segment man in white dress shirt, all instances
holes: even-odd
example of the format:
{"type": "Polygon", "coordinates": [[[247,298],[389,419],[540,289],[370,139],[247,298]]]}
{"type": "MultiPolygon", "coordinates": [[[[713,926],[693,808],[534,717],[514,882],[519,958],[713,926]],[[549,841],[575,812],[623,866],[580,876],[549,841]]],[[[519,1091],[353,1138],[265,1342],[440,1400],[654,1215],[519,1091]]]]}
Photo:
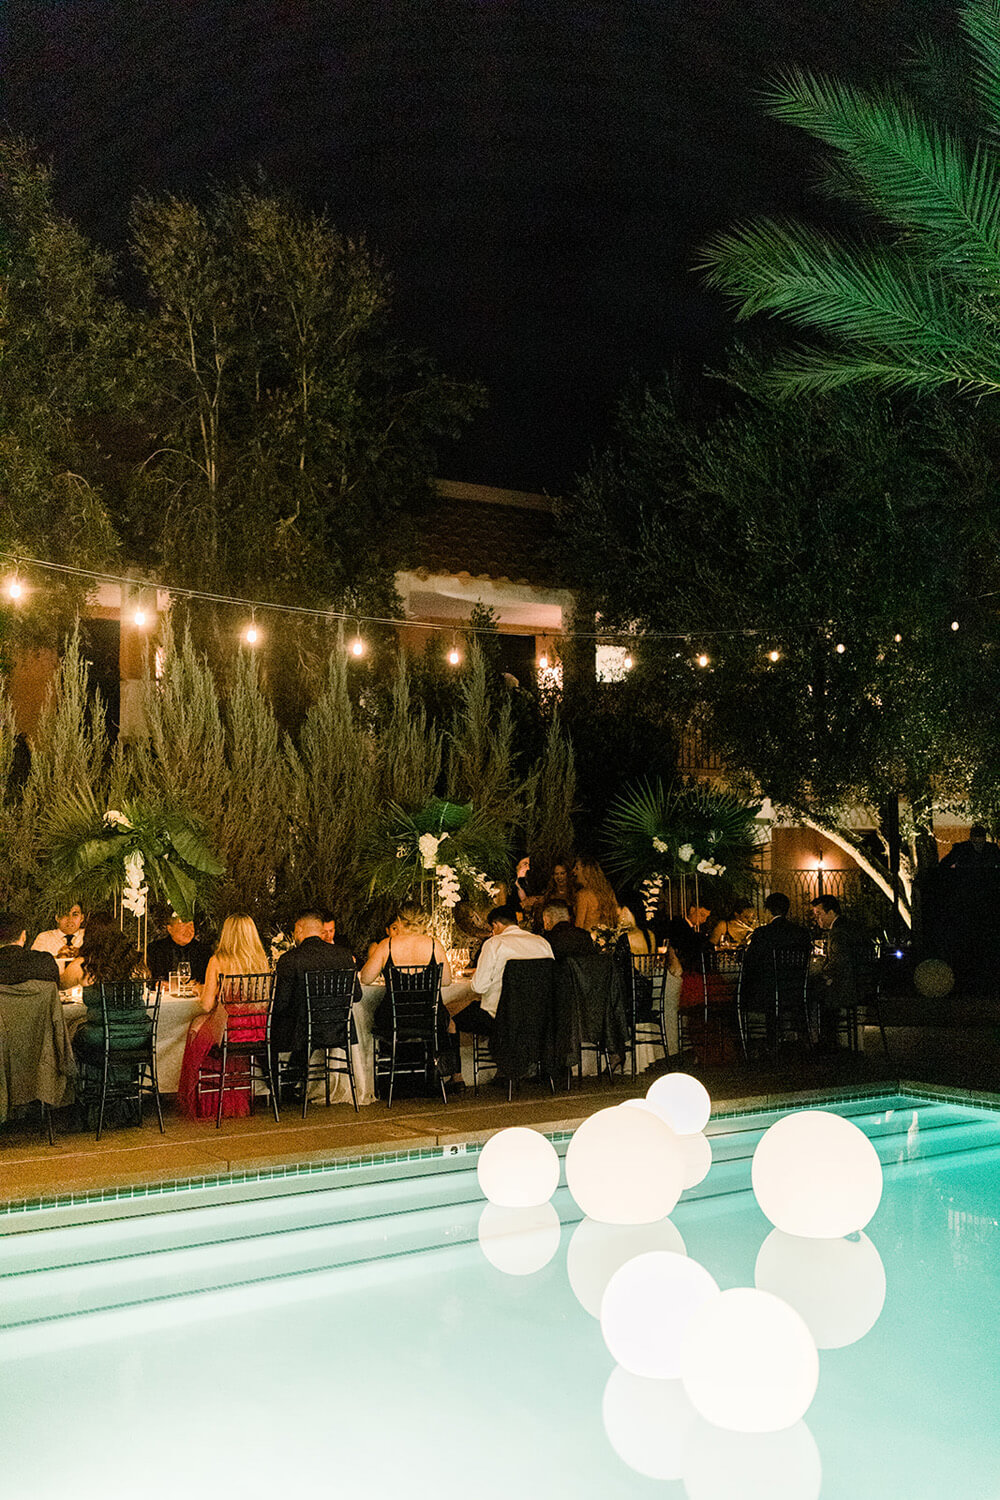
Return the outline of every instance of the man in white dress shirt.
{"type": "Polygon", "coordinates": [[[32,950],[53,954],[61,974],[69,961],[76,956],[84,938],[84,911],[78,902],[72,900],[64,911],[56,913],[56,926],[52,929],[41,932],[36,936],[31,946],[32,950]]]}
{"type": "Polygon", "coordinates": [[[504,969],[508,961],[516,960],[554,957],[548,940],[518,927],[516,907],[502,906],[491,911],[488,920],[492,935],[483,945],[471,984],[472,990],[481,997],[456,1010],[450,1008],[457,1030],[483,1035],[490,1034],[501,994],[504,969]]]}

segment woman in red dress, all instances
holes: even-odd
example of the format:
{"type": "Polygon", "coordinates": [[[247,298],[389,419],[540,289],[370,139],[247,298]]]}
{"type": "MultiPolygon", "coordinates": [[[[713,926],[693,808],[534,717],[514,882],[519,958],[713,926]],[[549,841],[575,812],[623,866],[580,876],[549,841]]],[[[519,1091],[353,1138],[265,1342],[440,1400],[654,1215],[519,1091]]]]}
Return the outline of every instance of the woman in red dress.
{"type": "MultiPolygon", "coordinates": [[[[178,1111],[188,1118],[215,1118],[217,1111],[217,1094],[206,1090],[199,1099],[197,1092],[198,1071],[212,1067],[217,1074],[221,1065],[221,1044],[227,1018],[225,1006],[220,1002],[220,981],[223,976],[258,974],[267,972],[270,966],[254,922],[248,915],[237,915],[225,919],[216,949],[209,961],[200,999],[203,1013],[192,1021],[187,1039],[178,1089],[178,1111]]],[[[248,1088],[226,1092],[223,1099],[223,1114],[227,1117],[244,1117],[250,1115],[252,1099],[248,1088]]],[[[230,1074],[239,1066],[246,1067],[245,1060],[235,1060],[230,1065],[230,1074]]]]}

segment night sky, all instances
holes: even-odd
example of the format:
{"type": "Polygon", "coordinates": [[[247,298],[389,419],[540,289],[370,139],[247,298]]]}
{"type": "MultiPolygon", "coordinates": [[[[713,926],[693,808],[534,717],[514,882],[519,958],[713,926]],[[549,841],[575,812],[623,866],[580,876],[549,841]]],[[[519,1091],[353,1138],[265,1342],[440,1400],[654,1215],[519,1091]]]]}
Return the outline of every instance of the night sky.
{"type": "Polygon", "coordinates": [[[858,78],[895,68],[919,33],[940,32],[950,11],[936,0],[556,0],[213,0],[8,0],[3,45],[5,127],[34,139],[57,168],[59,204],[102,244],[121,250],[130,199],[141,189],[203,195],[210,182],[264,181],[330,213],[342,231],[365,235],[394,274],[396,332],[431,350],[451,373],[480,379],[491,389],[491,408],[440,468],[449,477],[532,490],[562,488],[608,431],[613,404],[625,381],[673,369],[690,374],[719,356],[733,330],[725,304],[702,290],[692,269],[700,242],[737,218],[781,210],[829,212],[807,192],[814,171],[809,143],[763,117],[755,93],[781,66],[795,63],[858,78]]]}

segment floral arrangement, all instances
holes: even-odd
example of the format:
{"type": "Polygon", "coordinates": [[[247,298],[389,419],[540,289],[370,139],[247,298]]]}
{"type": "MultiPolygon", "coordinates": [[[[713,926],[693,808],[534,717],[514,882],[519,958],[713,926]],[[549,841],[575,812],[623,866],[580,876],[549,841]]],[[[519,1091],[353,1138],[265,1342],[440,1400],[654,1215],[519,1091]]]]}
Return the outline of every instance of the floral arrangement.
{"type": "Polygon", "coordinates": [[[102,813],[89,794],[79,790],[66,796],[48,813],[42,828],[42,838],[54,883],[65,891],[77,892],[90,903],[105,902],[119,896],[123,908],[139,919],[145,914],[151,894],[167,903],[184,920],[192,919],[199,888],[206,878],[222,876],[224,869],[207,848],[201,827],[194,820],[178,812],[154,808],[136,800],[102,813]]]}
{"type": "Polygon", "coordinates": [[[730,872],[731,877],[751,868],[765,833],[759,804],[746,803],[734,794],[703,785],[664,786],[660,781],[641,783],[625,791],[611,806],[604,832],[606,868],[622,882],[640,889],[647,916],[651,916],[665,887],[670,881],[691,877],[714,878],[730,872]]]}
{"type": "Polygon", "coordinates": [[[487,817],[468,804],[457,804],[434,798],[415,814],[395,805],[390,807],[369,857],[369,894],[402,901],[408,897],[452,910],[461,899],[496,899],[498,882],[507,872],[510,858],[505,838],[487,817]]]}

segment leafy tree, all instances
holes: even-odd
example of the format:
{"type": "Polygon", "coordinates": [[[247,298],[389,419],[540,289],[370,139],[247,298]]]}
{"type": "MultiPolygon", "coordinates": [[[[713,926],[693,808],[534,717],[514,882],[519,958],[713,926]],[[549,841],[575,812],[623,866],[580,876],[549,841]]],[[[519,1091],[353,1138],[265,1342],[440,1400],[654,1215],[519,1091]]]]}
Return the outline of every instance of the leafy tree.
{"type": "MultiPolygon", "coordinates": [[[[741,317],[770,313],[819,338],[819,342],[779,356],[769,379],[782,392],[825,391],[862,380],[886,388],[926,392],[949,385],[978,395],[1000,392],[1000,160],[996,146],[1000,124],[1000,12],[993,0],[968,0],[959,13],[966,47],[963,107],[955,122],[935,122],[918,104],[890,87],[875,92],[797,71],[771,87],[767,96],[770,113],[815,137],[827,150],[823,183],[828,192],[861,208],[866,226],[879,226],[879,235],[834,236],[798,221],[761,221],[718,236],[704,254],[710,282],[737,299],[741,317]]],[[[947,60],[924,52],[925,97],[928,67],[951,79],[947,60]]]]}
{"type": "MultiPolygon", "coordinates": [[[[23,141],[0,141],[0,315],[4,332],[0,346],[0,486],[6,498],[0,509],[0,548],[24,556],[93,567],[106,566],[120,546],[112,505],[102,474],[102,426],[129,401],[130,384],[120,378],[134,338],[134,320],[112,293],[112,266],[53,205],[51,175],[23,141]]],[[[47,574],[45,588],[35,592],[9,620],[20,636],[49,636],[66,628],[83,598],[79,586],[58,583],[47,574]]]]}
{"type": "MultiPolygon", "coordinates": [[[[145,330],[143,365],[159,433],[156,453],[143,470],[142,506],[154,498],[163,523],[151,545],[173,577],[186,584],[277,601],[384,614],[396,611],[392,575],[405,553],[408,517],[429,497],[436,441],[456,434],[479,400],[479,392],[441,375],[425,357],[396,345],[388,335],[389,286],[384,272],[366,246],[346,239],[322,216],[304,213],[275,196],[243,190],[217,196],[205,209],[181,198],[143,199],[133,214],[134,248],[152,306],[145,330]]],[[[308,633],[275,620],[268,634],[274,687],[290,659],[321,652],[308,633]]]]}
{"type": "Polygon", "coordinates": [[[651,390],[623,410],[620,443],[592,466],[564,519],[578,570],[610,625],[675,636],[640,648],[644,678],[679,727],[705,726],[742,791],[762,791],[854,847],[846,809],[860,803],[877,819],[880,804],[899,793],[907,800],[912,853],[931,853],[933,806],[966,801],[991,728],[983,706],[1000,682],[1000,653],[983,642],[984,617],[974,600],[998,585],[991,502],[996,480],[982,434],[946,407],[900,411],[846,392],[785,405],[764,397],[745,364],[735,371],[744,388],[732,411],[700,422],[681,416],[669,390],[651,390]]]}

